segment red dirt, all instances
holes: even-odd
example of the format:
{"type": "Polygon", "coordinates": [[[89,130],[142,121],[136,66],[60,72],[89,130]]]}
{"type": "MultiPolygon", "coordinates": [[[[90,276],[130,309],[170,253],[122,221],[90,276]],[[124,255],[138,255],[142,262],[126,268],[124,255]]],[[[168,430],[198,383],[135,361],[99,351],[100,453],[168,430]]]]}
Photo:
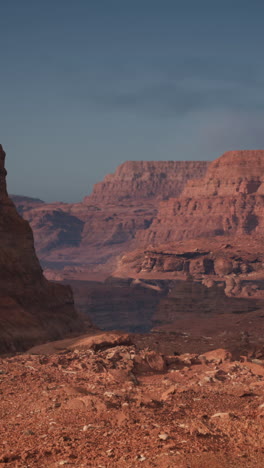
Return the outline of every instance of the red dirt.
{"type": "MultiPolygon", "coordinates": [[[[96,351],[91,349],[91,336],[73,341],[70,350],[63,342],[57,354],[27,354],[0,359],[1,426],[0,431],[0,465],[4,467],[53,468],[61,466],[69,467],[120,467],[203,468],[207,466],[211,468],[261,468],[264,463],[263,445],[264,441],[264,372],[263,361],[231,361],[229,355],[223,349],[201,356],[190,354],[166,357],[148,350],[140,350],[132,344],[120,345],[96,351]]],[[[113,346],[113,338],[107,337],[98,339],[105,346],[113,346]]],[[[35,352],[43,353],[43,347],[39,347],[35,352]]]]}

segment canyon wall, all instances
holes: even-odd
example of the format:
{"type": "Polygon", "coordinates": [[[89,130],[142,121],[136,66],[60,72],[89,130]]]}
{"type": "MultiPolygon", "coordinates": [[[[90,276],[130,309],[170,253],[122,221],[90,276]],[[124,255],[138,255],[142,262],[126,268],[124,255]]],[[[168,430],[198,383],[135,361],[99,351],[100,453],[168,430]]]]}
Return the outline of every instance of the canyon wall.
{"type": "Polygon", "coordinates": [[[0,352],[5,352],[25,349],[35,343],[58,338],[69,332],[80,330],[83,325],[74,308],[72,290],[68,287],[49,282],[43,275],[39,262],[35,254],[32,231],[28,223],[19,216],[13,203],[7,194],[6,185],[5,154],[0,145],[0,237],[1,241],[0,256],[0,352]]]}
{"type": "Polygon", "coordinates": [[[264,257],[262,253],[264,229],[264,193],[263,189],[264,167],[264,151],[236,151],[227,153],[211,163],[173,162],[127,162],[95,186],[93,193],[81,203],[71,204],[58,203],[54,204],[37,203],[34,207],[26,207],[22,215],[30,221],[34,231],[36,246],[49,277],[54,279],[72,281],[77,306],[81,312],[90,313],[98,325],[104,328],[121,327],[127,330],[148,330],[154,324],[156,330],[177,330],[182,322],[182,329],[188,329],[188,321],[196,320],[195,329],[202,333],[199,323],[203,323],[203,330],[207,329],[207,321],[211,320],[210,334],[214,326],[214,318],[219,317],[219,331],[236,323],[236,319],[230,319],[230,315],[240,312],[246,315],[243,324],[247,323],[247,312],[255,313],[256,330],[261,326],[264,292],[264,257]],[[130,280],[129,284],[117,279],[115,283],[89,283],[88,279],[95,279],[95,272],[104,276],[114,271],[114,277],[150,282],[164,281],[166,291],[153,292],[130,280]],[[172,282],[181,281],[169,296],[163,300],[173,286],[172,282]],[[191,308],[194,314],[182,314],[191,308]],[[223,318],[222,311],[227,312],[228,317],[223,318]],[[210,310],[210,314],[204,314],[202,310],[210,310]]]}
{"type": "Polygon", "coordinates": [[[188,181],[179,197],[160,202],[158,213],[148,230],[137,233],[135,243],[139,248],[124,255],[119,262],[115,275],[121,277],[146,278],[189,279],[198,280],[212,286],[217,281],[222,281],[226,295],[264,299],[264,259],[263,255],[264,221],[264,151],[256,150],[254,151],[234,151],[226,153],[210,164],[203,178],[188,181]]]}
{"type": "Polygon", "coordinates": [[[118,256],[132,248],[137,233],[148,229],[156,215],[159,201],[179,195],[188,180],[198,177],[203,177],[209,163],[201,161],[157,161],[153,162],[135,161],[128,161],[117,168],[116,172],[105,177],[104,181],[95,185],[93,192],[80,203],[71,204],[61,203],[44,204],[36,201],[35,206],[31,206],[27,199],[22,207],[22,199],[14,199],[23,215],[30,223],[33,230],[36,249],[44,267],[53,269],[68,270],[72,265],[72,274],[76,275],[76,268],[80,274],[92,268],[96,269],[101,264],[109,264],[106,268],[108,274],[112,271],[118,256]]]}
{"type": "Polygon", "coordinates": [[[34,203],[15,201],[23,215],[30,223],[34,232],[35,244],[43,265],[47,268],[64,270],[72,267],[72,273],[85,273],[90,269],[99,270],[103,264],[109,274],[114,268],[118,257],[136,248],[153,247],[189,239],[243,236],[262,236],[264,232],[264,184],[264,151],[238,151],[228,152],[210,164],[206,162],[190,162],[168,161],[155,162],[129,161],[118,167],[114,174],[107,175],[103,181],[95,185],[93,193],[81,203],[69,204],[63,203],[45,204],[38,200],[34,203]]]}
{"type": "Polygon", "coordinates": [[[179,198],[171,198],[160,203],[158,213],[148,231],[138,233],[137,238],[138,244],[145,245],[151,244],[155,245],[170,242],[201,237],[210,237],[226,235],[245,235],[249,234],[264,235],[264,217],[263,213],[264,203],[264,151],[238,151],[228,152],[210,164],[204,178],[188,181],[182,193],[179,198]]]}
{"type": "Polygon", "coordinates": [[[127,161],[116,169],[115,173],[107,175],[102,182],[97,183],[94,187],[92,194],[84,199],[84,203],[104,204],[126,202],[138,200],[162,200],[171,197],[179,196],[188,180],[202,177],[208,167],[208,163],[204,161],[127,161]]]}

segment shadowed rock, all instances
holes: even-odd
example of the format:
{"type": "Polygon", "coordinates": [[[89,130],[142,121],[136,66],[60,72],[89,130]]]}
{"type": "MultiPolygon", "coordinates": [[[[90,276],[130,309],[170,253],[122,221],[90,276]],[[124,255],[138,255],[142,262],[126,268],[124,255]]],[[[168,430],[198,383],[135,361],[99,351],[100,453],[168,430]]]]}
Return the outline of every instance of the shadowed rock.
{"type": "Polygon", "coordinates": [[[64,286],[47,281],[43,274],[38,260],[35,253],[32,231],[28,223],[19,216],[13,203],[7,194],[6,185],[5,154],[0,145],[0,239],[1,243],[0,252],[0,352],[5,352],[24,349],[37,342],[41,342],[61,337],[66,333],[82,329],[82,323],[74,308],[73,297],[70,287],[64,286]]]}

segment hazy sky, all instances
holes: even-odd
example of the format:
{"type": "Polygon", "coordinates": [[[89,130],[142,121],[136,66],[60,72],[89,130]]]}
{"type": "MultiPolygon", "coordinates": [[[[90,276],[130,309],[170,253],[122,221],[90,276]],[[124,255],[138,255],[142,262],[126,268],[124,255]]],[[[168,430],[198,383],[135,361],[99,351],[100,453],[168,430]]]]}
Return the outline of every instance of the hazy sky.
{"type": "Polygon", "coordinates": [[[9,192],[39,197],[45,200],[77,201],[90,192],[92,185],[121,163],[129,159],[164,160],[214,159],[226,150],[235,149],[264,148],[264,63],[263,58],[264,30],[263,26],[264,4],[261,0],[23,0],[0,0],[0,140],[8,154],[7,163],[9,192]]]}

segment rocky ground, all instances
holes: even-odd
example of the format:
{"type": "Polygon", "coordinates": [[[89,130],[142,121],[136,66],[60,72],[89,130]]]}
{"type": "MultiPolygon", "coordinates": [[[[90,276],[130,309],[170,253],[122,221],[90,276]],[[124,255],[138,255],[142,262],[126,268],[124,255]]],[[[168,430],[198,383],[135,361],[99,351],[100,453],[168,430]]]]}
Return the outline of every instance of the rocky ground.
{"type": "Polygon", "coordinates": [[[250,357],[244,356],[236,360],[225,350],[219,349],[203,354],[164,355],[143,346],[134,336],[111,333],[77,338],[33,348],[29,353],[0,358],[0,419],[0,466],[7,467],[113,467],[154,467],[203,468],[248,467],[261,468],[264,464],[264,365],[262,350],[250,357]]]}

